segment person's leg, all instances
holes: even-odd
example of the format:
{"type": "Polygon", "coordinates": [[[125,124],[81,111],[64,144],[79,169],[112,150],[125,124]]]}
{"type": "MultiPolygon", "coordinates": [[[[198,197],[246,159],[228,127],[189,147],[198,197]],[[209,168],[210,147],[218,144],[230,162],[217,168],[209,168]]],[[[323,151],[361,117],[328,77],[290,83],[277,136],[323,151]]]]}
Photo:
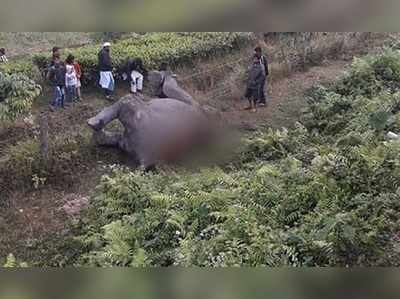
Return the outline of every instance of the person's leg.
{"type": "Polygon", "coordinates": [[[66,96],[65,91],[65,87],[61,86],[63,87],[60,87],[61,93],[61,107],[64,108],[65,108],[65,98],[66,96]]]}
{"type": "Polygon", "coordinates": [[[255,112],[257,111],[257,97],[253,96],[252,99],[252,110],[250,111],[255,112]]]}
{"type": "Polygon", "coordinates": [[[112,93],[114,89],[114,83],[115,85],[114,79],[111,72],[100,72],[100,79],[99,83],[102,88],[104,93],[107,100],[112,100],[112,93]]]}
{"type": "Polygon", "coordinates": [[[249,103],[248,107],[245,107],[245,110],[251,110],[252,106],[252,102],[251,97],[247,97],[248,103],[249,103]]]}
{"type": "Polygon", "coordinates": [[[81,101],[81,92],[80,87],[81,89],[81,82],[79,78],[77,81],[77,84],[75,89],[76,99],[79,101],[81,101]]]}
{"type": "Polygon", "coordinates": [[[77,98],[80,102],[82,100],[81,97],[81,91],[80,87],[76,87],[76,92],[77,98]]]}
{"type": "Polygon", "coordinates": [[[71,101],[71,93],[70,86],[66,86],[65,89],[65,100],[66,104],[69,104],[71,101]]]}
{"type": "Polygon", "coordinates": [[[132,93],[141,92],[143,88],[143,75],[136,71],[132,71],[131,75],[132,83],[133,84],[131,90],[132,93]]]}
{"type": "Polygon", "coordinates": [[[258,104],[261,106],[265,106],[266,102],[265,95],[265,90],[264,92],[265,86],[265,78],[260,84],[257,91],[257,96],[258,104]]]}
{"type": "Polygon", "coordinates": [[[137,90],[140,92],[142,92],[143,86],[143,80],[144,78],[142,74],[138,73],[137,84],[137,90]]]}
{"type": "Polygon", "coordinates": [[[76,86],[74,85],[75,86],[71,86],[71,98],[72,102],[73,102],[77,101],[77,97],[76,86]]]}
{"type": "Polygon", "coordinates": [[[60,87],[56,86],[53,89],[53,97],[51,102],[50,105],[55,108],[58,106],[59,98],[59,93],[60,95],[59,88],[60,87]]]}
{"type": "Polygon", "coordinates": [[[136,80],[134,79],[132,79],[130,84],[131,88],[130,89],[131,93],[136,93],[137,91],[137,87],[136,80]]]}
{"type": "Polygon", "coordinates": [[[109,89],[105,88],[103,89],[105,94],[106,99],[109,99],[107,100],[111,99],[112,95],[112,91],[109,89]]]}

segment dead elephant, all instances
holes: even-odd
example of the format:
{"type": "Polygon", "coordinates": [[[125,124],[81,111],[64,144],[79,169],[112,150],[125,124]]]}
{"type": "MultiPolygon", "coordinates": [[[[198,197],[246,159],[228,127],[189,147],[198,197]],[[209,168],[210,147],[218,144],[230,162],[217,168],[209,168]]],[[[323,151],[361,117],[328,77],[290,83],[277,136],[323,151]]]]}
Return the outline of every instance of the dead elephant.
{"type": "Polygon", "coordinates": [[[143,100],[142,96],[130,94],[122,98],[117,102],[101,111],[98,115],[88,120],[88,125],[95,130],[94,139],[98,145],[113,146],[117,147],[124,151],[137,160],[141,167],[148,169],[155,166],[158,161],[172,161],[178,159],[198,142],[201,142],[211,129],[209,120],[205,112],[196,105],[191,105],[176,99],[166,98],[153,99],[147,102],[143,100]],[[111,133],[103,130],[104,127],[114,119],[118,119],[122,124],[124,128],[124,132],[120,133],[111,133]]]}

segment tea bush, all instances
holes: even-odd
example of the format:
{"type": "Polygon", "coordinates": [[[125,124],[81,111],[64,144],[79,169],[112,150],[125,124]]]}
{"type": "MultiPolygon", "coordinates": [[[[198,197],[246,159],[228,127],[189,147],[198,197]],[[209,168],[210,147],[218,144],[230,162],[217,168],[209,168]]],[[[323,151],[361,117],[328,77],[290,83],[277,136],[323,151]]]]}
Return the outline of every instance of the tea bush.
{"type": "MultiPolygon", "coordinates": [[[[119,78],[121,69],[128,58],[140,58],[144,61],[144,66],[149,69],[158,68],[163,61],[172,66],[183,64],[193,64],[195,59],[207,57],[213,57],[240,47],[244,43],[250,39],[250,35],[243,33],[150,33],[144,35],[119,41],[112,45],[112,58],[116,77],[119,78]]],[[[81,65],[84,72],[83,84],[96,84],[98,76],[98,53],[101,49],[101,45],[92,45],[74,49],[63,49],[63,59],[70,53],[74,55],[81,65]]],[[[34,63],[43,71],[47,66],[49,62],[50,56],[45,53],[35,54],[33,58],[34,63]]]]}
{"type": "Polygon", "coordinates": [[[30,111],[34,100],[39,96],[42,90],[41,86],[35,83],[35,82],[24,75],[18,74],[13,74],[9,75],[0,72],[0,121],[8,121],[16,119],[19,116],[30,111]]]}
{"type": "Polygon", "coordinates": [[[30,139],[20,142],[13,146],[7,148],[5,154],[0,162],[0,191],[4,191],[3,188],[7,188],[8,190],[37,188],[44,184],[48,183],[58,186],[63,185],[64,187],[74,182],[76,172],[87,169],[89,162],[96,159],[96,150],[90,146],[90,136],[84,133],[77,133],[72,135],[59,136],[55,138],[51,138],[49,144],[49,152],[47,160],[44,160],[40,151],[40,143],[38,139],[30,139]]]}
{"type": "Polygon", "coordinates": [[[0,72],[4,74],[10,75],[17,74],[23,75],[31,79],[36,79],[38,74],[38,70],[36,66],[33,64],[31,56],[26,58],[22,58],[17,60],[10,60],[9,62],[0,64],[0,72]]]}
{"type": "Polygon", "coordinates": [[[112,266],[250,266],[383,266],[400,264],[398,232],[400,228],[400,141],[385,141],[384,134],[387,129],[398,129],[399,91],[391,78],[377,76],[383,65],[393,68],[392,74],[397,74],[397,63],[392,60],[394,53],[390,51],[375,57],[367,57],[357,61],[343,78],[325,87],[315,87],[308,95],[310,104],[301,122],[289,130],[264,130],[247,139],[241,152],[231,164],[223,168],[208,168],[196,173],[182,170],[144,174],[119,166],[103,178],[88,213],[81,223],[84,234],[76,238],[84,249],[79,259],[69,262],[79,265],[112,266]],[[359,72],[360,67],[368,70],[369,86],[361,85],[358,80],[365,79],[365,72],[359,72]],[[350,77],[355,79],[354,87],[348,83],[350,77]]]}

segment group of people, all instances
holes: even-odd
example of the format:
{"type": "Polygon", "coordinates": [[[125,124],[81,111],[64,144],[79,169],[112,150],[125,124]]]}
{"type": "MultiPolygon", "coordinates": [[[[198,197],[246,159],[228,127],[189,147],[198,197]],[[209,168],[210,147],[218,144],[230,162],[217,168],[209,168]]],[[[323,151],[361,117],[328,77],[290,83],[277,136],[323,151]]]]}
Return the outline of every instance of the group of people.
{"type": "Polygon", "coordinates": [[[262,107],[266,105],[266,97],[265,88],[267,77],[269,73],[268,63],[265,55],[263,55],[261,47],[257,46],[255,49],[252,64],[249,71],[248,79],[247,83],[247,87],[245,95],[249,102],[249,107],[247,108],[253,112],[257,112],[257,106],[262,107]]]}
{"type": "MultiPolygon", "coordinates": [[[[99,83],[104,91],[107,100],[114,100],[112,95],[115,87],[115,81],[113,75],[113,71],[111,53],[110,49],[111,45],[109,42],[104,43],[102,48],[98,55],[98,61],[100,73],[100,78],[99,83]]],[[[122,78],[129,83],[130,88],[130,92],[134,94],[138,93],[142,93],[143,87],[144,76],[147,72],[143,66],[143,62],[139,57],[134,59],[129,59],[123,68],[122,73],[122,78]]]]}
{"type": "MultiPolygon", "coordinates": [[[[53,97],[50,104],[51,111],[59,107],[64,108],[67,104],[82,100],[81,93],[81,83],[82,71],[81,67],[72,54],[68,55],[65,61],[60,60],[60,47],[53,47],[52,52],[52,58],[47,70],[47,77],[54,89],[53,97]]],[[[248,75],[247,86],[245,96],[249,101],[249,105],[246,109],[256,112],[258,107],[262,107],[266,105],[266,99],[265,86],[269,72],[268,63],[265,55],[263,55],[261,47],[254,48],[254,53],[248,75]]],[[[115,87],[115,80],[113,74],[113,67],[110,48],[112,44],[105,42],[98,54],[99,80],[99,84],[104,91],[106,99],[113,100],[113,94],[115,87]]],[[[131,94],[141,93],[143,89],[143,82],[147,72],[140,58],[129,59],[122,70],[122,79],[128,82],[131,94]]],[[[0,48],[0,63],[4,63],[8,61],[4,48],[0,48]]],[[[168,68],[164,62],[160,67],[160,71],[164,71],[168,68]]]]}
{"type": "Polygon", "coordinates": [[[60,57],[60,48],[56,47],[53,47],[52,54],[52,58],[48,66],[47,77],[54,89],[54,92],[52,100],[50,104],[50,109],[53,110],[57,108],[65,108],[65,105],[78,101],[81,101],[81,81],[82,71],[79,63],[75,61],[75,57],[71,54],[68,55],[65,61],[62,61],[60,57]]]}

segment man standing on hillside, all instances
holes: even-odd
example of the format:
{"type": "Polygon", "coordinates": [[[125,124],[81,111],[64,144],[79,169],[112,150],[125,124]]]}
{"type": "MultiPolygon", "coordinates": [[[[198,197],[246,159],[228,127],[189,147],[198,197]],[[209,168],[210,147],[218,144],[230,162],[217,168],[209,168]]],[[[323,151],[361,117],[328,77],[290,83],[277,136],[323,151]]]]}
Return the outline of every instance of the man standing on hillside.
{"type": "Polygon", "coordinates": [[[261,107],[266,105],[266,96],[265,87],[269,73],[268,62],[266,56],[262,54],[262,50],[260,46],[257,46],[255,49],[255,55],[260,61],[260,62],[264,67],[265,71],[265,75],[264,80],[261,84],[261,87],[262,89],[260,93],[259,104],[261,107]]]}
{"type": "Polygon", "coordinates": [[[263,85],[261,85],[265,83],[265,72],[264,65],[259,61],[261,60],[255,54],[253,58],[253,63],[249,71],[249,75],[248,79],[246,92],[245,96],[249,101],[249,108],[253,112],[257,112],[257,104],[258,106],[262,97],[263,89],[263,85]]]}
{"type": "Polygon", "coordinates": [[[113,100],[112,94],[114,90],[115,83],[112,72],[112,63],[110,53],[110,48],[111,44],[109,42],[105,42],[102,49],[99,53],[98,56],[99,63],[100,79],[99,83],[103,90],[104,90],[105,94],[107,100],[113,100]]]}

